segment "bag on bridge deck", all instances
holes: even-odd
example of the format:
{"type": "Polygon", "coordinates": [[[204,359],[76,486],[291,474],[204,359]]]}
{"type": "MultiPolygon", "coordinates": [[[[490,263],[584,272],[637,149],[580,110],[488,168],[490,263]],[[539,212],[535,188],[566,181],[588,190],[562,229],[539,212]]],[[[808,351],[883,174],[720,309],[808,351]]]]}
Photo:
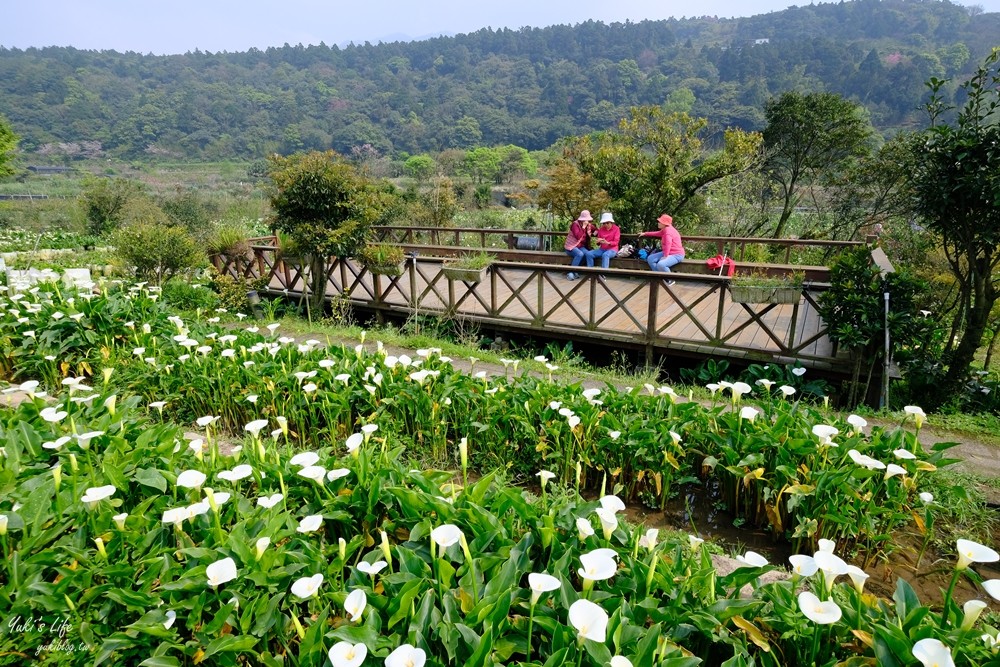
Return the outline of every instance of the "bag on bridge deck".
{"type": "Polygon", "coordinates": [[[706,264],[709,270],[713,272],[718,272],[719,276],[725,273],[725,275],[731,277],[734,275],[735,267],[735,263],[732,258],[721,254],[706,260],[706,264]]]}

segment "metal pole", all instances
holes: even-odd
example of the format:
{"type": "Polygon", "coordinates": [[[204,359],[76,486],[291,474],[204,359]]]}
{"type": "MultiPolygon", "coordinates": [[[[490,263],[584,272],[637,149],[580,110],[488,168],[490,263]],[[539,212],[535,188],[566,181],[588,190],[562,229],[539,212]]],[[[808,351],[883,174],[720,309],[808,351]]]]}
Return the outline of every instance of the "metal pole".
{"type": "Polygon", "coordinates": [[[883,292],[884,302],[884,357],[883,380],[880,401],[880,408],[887,407],[889,396],[889,379],[890,357],[890,345],[889,314],[890,294],[887,289],[883,292]]]}

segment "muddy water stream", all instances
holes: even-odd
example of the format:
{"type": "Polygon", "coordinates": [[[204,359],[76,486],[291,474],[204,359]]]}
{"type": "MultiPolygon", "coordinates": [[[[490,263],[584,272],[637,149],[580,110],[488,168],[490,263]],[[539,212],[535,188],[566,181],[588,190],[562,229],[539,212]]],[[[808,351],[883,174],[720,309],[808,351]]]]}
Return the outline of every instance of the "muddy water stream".
{"type": "MultiPolygon", "coordinates": [[[[774,538],[769,531],[734,525],[734,516],[723,508],[717,497],[703,487],[689,486],[662,511],[637,504],[628,507],[626,513],[630,521],[652,528],[683,531],[721,544],[728,553],[739,554],[751,549],[765,556],[771,564],[787,566],[789,556],[793,554],[792,545],[786,541],[774,538]]],[[[940,558],[929,548],[922,557],[919,568],[914,568],[921,545],[919,538],[907,530],[893,537],[894,549],[886,561],[878,561],[866,567],[860,561],[853,564],[863,567],[871,576],[865,590],[883,597],[891,598],[898,578],[906,579],[923,603],[939,606],[949,584],[955,562],[954,554],[947,554],[940,558]]],[[[981,588],[973,586],[966,577],[961,577],[955,591],[955,599],[961,604],[973,598],[994,602],[981,588]]],[[[972,569],[984,580],[1000,578],[1000,563],[973,564],[972,569]]]]}

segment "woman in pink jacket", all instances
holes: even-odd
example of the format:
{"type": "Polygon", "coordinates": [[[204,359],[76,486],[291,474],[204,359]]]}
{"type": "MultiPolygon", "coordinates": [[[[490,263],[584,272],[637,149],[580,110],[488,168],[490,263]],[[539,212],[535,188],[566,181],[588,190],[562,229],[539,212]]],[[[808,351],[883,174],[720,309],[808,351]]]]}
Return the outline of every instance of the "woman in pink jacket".
{"type": "MultiPolygon", "coordinates": [[[[648,254],[647,261],[652,270],[669,273],[672,267],[684,259],[685,254],[680,235],[673,226],[673,218],[667,214],[663,214],[657,220],[659,230],[641,233],[641,237],[656,237],[660,239],[661,251],[648,254]]],[[[674,282],[669,280],[668,284],[674,282]]]]}
{"type": "Polygon", "coordinates": [[[593,267],[596,259],[600,259],[602,268],[608,269],[610,260],[616,256],[619,248],[620,238],[620,229],[615,223],[612,213],[606,212],[601,214],[600,224],[595,237],[597,247],[587,253],[586,260],[588,267],[593,267]]]}

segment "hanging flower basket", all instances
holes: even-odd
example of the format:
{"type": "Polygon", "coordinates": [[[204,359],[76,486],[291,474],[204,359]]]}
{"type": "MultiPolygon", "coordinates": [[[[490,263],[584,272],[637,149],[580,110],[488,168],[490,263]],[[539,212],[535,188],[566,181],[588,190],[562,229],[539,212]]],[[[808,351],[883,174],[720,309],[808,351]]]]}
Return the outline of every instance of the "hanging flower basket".
{"type": "Polygon", "coordinates": [[[446,263],[442,265],[442,271],[447,278],[471,283],[477,283],[482,282],[485,278],[489,267],[480,269],[451,266],[446,263]]]}
{"type": "Polygon", "coordinates": [[[747,285],[730,285],[731,298],[735,302],[749,304],[793,304],[798,302],[801,296],[801,287],[795,286],[780,287],[747,285]]]}
{"type": "Polygon", "coordinates": [[[367,265],[366,263],[365,267],[371,274],[395,277],[402,275],[403,269],[403,264],[379,265],[367,265]]]}

